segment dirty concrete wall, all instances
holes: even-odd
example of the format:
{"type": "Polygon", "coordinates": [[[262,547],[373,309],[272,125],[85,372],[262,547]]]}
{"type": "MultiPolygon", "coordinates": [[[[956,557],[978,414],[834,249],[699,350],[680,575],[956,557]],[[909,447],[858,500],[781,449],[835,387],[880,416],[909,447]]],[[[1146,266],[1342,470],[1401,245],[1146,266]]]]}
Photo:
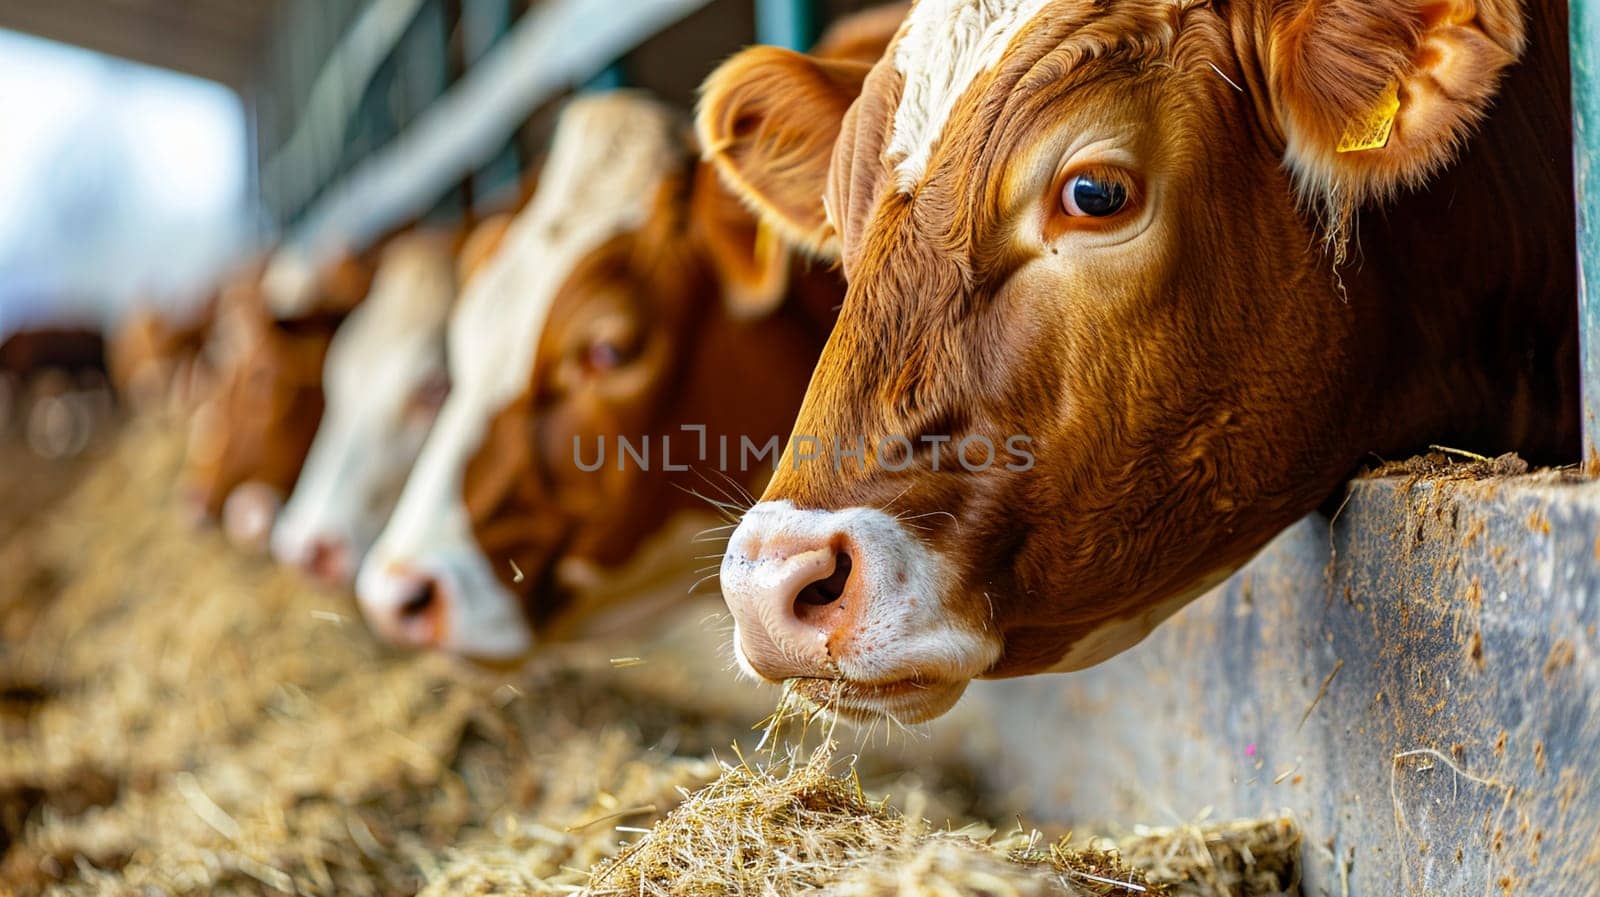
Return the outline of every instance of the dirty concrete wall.
{"type": "Polygon", "coordinates": [[[977,685],[965,708],[984,730],[981,749],[1006,758],[991,767],[1014,801],[1042,820],[1178,823],[1200,815],[1246,816],[1290,808],[1305,826],[1306,892],[1310,895],[1600,895],[1600,485],[1577,485],[1547,475],[1504,482],[1358,480],[1337,519],[1309,518],[1285,533],[1240,574],[1175,617],[1134,650],[1092,671],[977,685]]]}

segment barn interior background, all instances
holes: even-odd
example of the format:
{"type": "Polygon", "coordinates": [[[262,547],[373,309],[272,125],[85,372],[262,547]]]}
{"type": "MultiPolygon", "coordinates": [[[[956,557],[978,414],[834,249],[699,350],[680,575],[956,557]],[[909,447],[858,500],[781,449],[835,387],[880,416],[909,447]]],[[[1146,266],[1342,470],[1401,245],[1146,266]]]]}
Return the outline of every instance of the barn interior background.
{"type": "MultiPolygon", "coordinates": [[[[387,653],[365,635],[351,600],[189,530],[169,501],[185,423],[167,411],[137,417],[117,404],[83,346],[52,372],[9,341],[0,404],[0,891],[57,892],[539,893],[574,890],[699,893],[731,888],[887,893],[906,887],[1100,893],[1486,894],[1600,894],[1600,497],[1581,468],[1526,473],[1510,462],[1440,456],[1352,484],[1337,514],[1303,520],[1245,570],[1122,657],[1086,673],[976,685],[955,716],[916,733],[834,733],[844,747],[821,766],[755,745],[776,695],[731,681],[705,600],[647,639],[573,647],[515,674],[387,653]],[[1071,829],[1076,847],[1121,845],[1121,859],[1046,849],[1071,829]],[[947,821],[989,841],[985,850],[941,833],[947,821]],[[673,848],[698,841],[719,845],[720,860],[673,848]]],[[[0,0],[0,339],[42,328],[100,333],[141,301],[194,309],[223,270],[269,242],[364,244],[405,221],[446,221],[505,201],[542,156],[557,112],[575,92],[636,86],[686,110],[714,65],[753,41],[805,48],[837,16],[869,5],[851,0],[0,0]]],[[[1572,6],[1580,241],[1587,264],[1600,259],[1595,200],[1598,18],[1581,3],[1572,6]]],[[[1600,384],[1600,275],[1583,285],[1587,384],[1600,384]]],[[[1590,389],[1588,459],[1596,453],[1599,387],[1590,389]]]]}

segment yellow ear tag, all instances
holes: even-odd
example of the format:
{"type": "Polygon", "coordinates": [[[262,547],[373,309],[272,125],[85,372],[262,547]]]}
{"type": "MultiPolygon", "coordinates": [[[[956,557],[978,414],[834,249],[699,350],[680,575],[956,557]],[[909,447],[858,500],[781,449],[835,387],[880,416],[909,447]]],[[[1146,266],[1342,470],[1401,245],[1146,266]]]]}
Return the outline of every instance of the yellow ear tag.
{"type": "Polygon", "coordinates": [[[771,228],[764,219],[758,218],[754,249],[754,256],[758,263],[764,263],[769,260],[776,246],[776,237],[771,228]]]}
{"type": "Polygon", "coordinates": [[[1398,81],[1393,81],[1385,89],[1372,109],[1365,115],[1351,122],[1345,130],[1337,147],[1337,153],[1361,152],[1385,147],[1389,141],[1400,105],[1398,94],[1398,81]]]}

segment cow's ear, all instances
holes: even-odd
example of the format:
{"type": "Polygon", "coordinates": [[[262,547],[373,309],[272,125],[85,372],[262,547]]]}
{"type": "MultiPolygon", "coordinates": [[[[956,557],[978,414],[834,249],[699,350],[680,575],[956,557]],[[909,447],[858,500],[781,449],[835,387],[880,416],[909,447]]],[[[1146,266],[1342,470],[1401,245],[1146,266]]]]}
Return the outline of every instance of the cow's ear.
{"type": "Polygon", "coordinates": [[[695,172],[690,211],[692,227],[715,275],[726,307],[737,317],[749,319],[764,317],[781,306],[788,289],[790,266],[790,249],[768,223],[757,218],[732,195],[709,164],[701,163],[695,172]]]}
{"type": "Polygon", "coordinates": [[[1493,101],[1502,72],[1520,56],[1526,41],[1520,3],[1515,0],[1445,0],[1426,4],[1408,0],[1297,0],[1277,5],[1266,52],[1272,98],[1285,139],[1285,156],[1303,197],[1328,217],[1331,237],[1340,238],[1354,211],[1366,202],[1385,200],[1401,189],[1418,186],[1453,158],[1493,101]]]}
{"type": "Polygon", "coordinates": [[[702,89],[696,132],[705,159],[713,164],[728,186],[770,226],[783,241],[822,258],[838,256],[838,236],[824,211],[823,198],[834,147],[847,111],[858,96],[871,65],[861,61],[821,59],[773,47],[754,47],[737,55],[714,71],[702,89]]]}

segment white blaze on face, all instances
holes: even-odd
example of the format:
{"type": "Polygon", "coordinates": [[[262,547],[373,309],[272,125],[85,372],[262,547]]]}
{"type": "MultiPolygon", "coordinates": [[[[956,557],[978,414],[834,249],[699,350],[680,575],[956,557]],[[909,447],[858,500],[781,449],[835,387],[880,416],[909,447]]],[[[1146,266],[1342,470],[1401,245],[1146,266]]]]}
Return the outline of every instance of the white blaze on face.
{"type": "Polygon", "coordinates": [[[540,334],[555,294],[579,262],[609,240],[643,226],[668,175],[681,169],[688,158],[678,119],[662,105],[633,95],[620,93],[577,99],[563,112],[535,199],[511,225],[497,253],[471,282],[449,322],[451,392],[411,474],[395,512],[361,570],[357,590],[368,616],[392,615],[406,600],[405,577],[425,576],[440,584],[447,616],[440,648],[469,656],[504,657],[522,654],[533,641],[516,597],[499,584],[492,562],[477,546],[463,495],[465,469],[484,438],[490,419],[528,387],[540,334]]]}
{"type": "Polygon", "coordinates": [[[261,285],[266,307],[275,318],[292,318],[309,311],[317,296],[317,267],[309,249],[297,246],[285,246],[273,253],[262,276],[261,285]]]}
{"type": "Polygon", "coordinates": [[[996,67],[1008,46],[1052,0],[920,0],[910,13],[894,52],[894,69],[904,77],[904,89],[894,117],[892,134],[885,154],[895,161],[898,188],[909,194],[925,174],[932,153],[959,100],[981,76],[996,67]]]}
{"type": "Polygon", "coordinates": [[[439,235],[417,235],[396,240],[385,252],[368,297],[339,328],[329,348],[323,376],[326,409],[306,463],[272,537],[273,553],[284,563],[327,568],[317,571],[334,580],[350,576],[388,517],[434,419],[427,396],[445,381],[445,326],[455,295],[454,258],[448,240],[439,235]]]}

